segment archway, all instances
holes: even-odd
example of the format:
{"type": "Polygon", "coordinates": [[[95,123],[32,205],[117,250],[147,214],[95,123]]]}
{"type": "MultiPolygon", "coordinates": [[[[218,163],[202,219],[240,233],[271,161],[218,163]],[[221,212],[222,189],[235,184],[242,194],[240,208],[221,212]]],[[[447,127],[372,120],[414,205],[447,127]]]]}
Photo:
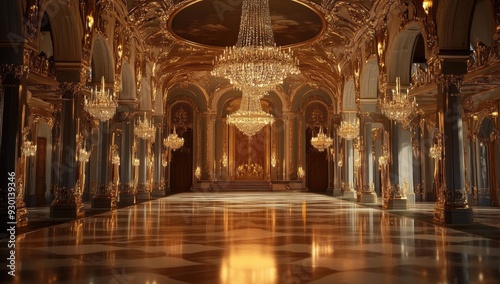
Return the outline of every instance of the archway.
{"type": "Polygon", "coordinates": [[[183,192],[191,189],[193,181],[193,135],[194,109],[189,103],[181,101],[173,105],[170,111],[170,126],[175,128],[178,136],[184,138],[184,145],[171,153],[170,174],[170,185],[172,192],[183,192]]]}

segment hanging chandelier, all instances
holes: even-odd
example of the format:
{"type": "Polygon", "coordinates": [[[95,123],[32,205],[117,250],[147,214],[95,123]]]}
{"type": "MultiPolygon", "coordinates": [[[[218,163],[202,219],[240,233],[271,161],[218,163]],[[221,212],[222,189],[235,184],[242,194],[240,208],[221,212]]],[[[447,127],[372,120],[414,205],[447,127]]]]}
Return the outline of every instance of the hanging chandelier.
{"type": "Polygon", "coordinates": [[[261,105],[260,101],[260,97],[256,95],[252,95],[248,93],[244,92],[241,101],[240,105],[239,110],[231,114],[227,115],[227,124],[233,124],[241,131],[246,135],[250,137],[254,135],[261,130],[264,126],[272,124],[274,121],[274,117],[270,114],[263,111],[261,105]]]}
{"type": "Polygon", "coordinates": [[[322,127],[321,125],[318,133],[317,136],[311,138],[311,143],[318,151],[322,152],[333,144],[333,139],[327,136],[323,131],[322,127]]]}
{"type": "Polygon", "coordinates": [[[405,93],[401,93],[400,82],[400,77],[396,77],[396,88],[392,90],[392,97],[389,101],[385,97],[381,103],[381,110],[383,114],[391,120],[402,123],[406,123],[412,112],[415,107],[417,107],[417,103],[413,100],[409,100],[409,89],[407,89],[405,93]]]}
{"type": "Polygon", "coordinates": [[[356,117],[355,122],[341,121],[341,124],[338,130],[338,135],[347,140],[351,140],[357,138],[359,135],[359,119],[357,118],[356,117]]]}
{"type": "Polygon", "coordinates": [[[218,56],[213,62],[214,68],[211,73],[214,76],[223,77],[229,80],[234,87],[243,91],[248,88],[259,89],[260,93],[264,94],[268,91],[283,83],[284,78],[290,74],[299,74],[298,61],[293,55],[290,49],[286,51],[276,45],[271,25],[271,20],[268,0],[243,0],[242,7],[242,12],[237,42],[235,46],[230,47],[226,47],[222,55],[218,56]]]}
{"type": "Polygon", "coordinates": [[[86,96],[84,102],[84,110],[90,114],[93,117],[101,121],[106,121],[112,118],[116,112],[117,102],[115,97],[115,93],[110,94],[109,88],[106,92],[105,87],[105,82],[104,75],[101,79],[101,88],[102,89],[98,90],[96,85],[91,91],[91,95],[89,100],[86,96]]]}
{"type": "Polygon", "coordinates": [[[183,146],[184,142],[184,138],[180,137],[177,135],[175,125],[172,133],[166,138],[165,138],[163,142],[165,147],[172,149],[175,151],[176,150],[182,146],[183,146]]]}
{"type": "Polygon", "coordinates": [[[134,134],[138,137],[146,140],[150,140],[154,139],[156,133],[156,129],[152,124],[147,118],[145,112],[144,115],[144,119],[142,120],[139,118],[134,129],[134,134]]]}

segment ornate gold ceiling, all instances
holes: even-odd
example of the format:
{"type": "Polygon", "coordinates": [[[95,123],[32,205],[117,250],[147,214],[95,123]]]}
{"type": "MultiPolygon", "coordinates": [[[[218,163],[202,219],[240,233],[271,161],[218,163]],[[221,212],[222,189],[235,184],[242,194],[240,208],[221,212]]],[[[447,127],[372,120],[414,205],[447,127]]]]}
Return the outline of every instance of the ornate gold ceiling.
{"type": "MultiPolygon", "coordinates": [[[[200,0],[188,5],[182,6],[179,10],[175,11],[170,19],[168,27],[172,34],[180,39],[187,40],[189,43],[198,44],[209,47],[223,47],[235,45],[238,36],[241,13],[241,7],[242,1],[231,1],[223,2],[215,0],[200,0]]],[[[272,24],[275,40],[278,46],[290,46],[307,43],[320,35],[325,26],[325,22],[314,8],[300,2],[279,0],[269,0],[272,24]]]]}
{"type": "MultiPolygon", "coordinates": [[[[234,45],[238,32],[241,9],[241,0],[141,0],[135,2],[129,14],[129,19],[139,30],[145,44],[157,60],[156,75],[165,90],[194,80],[210,94],[210,90],[216,90],[228,84],[225,80],[214,78],[209,75],[214,57],[221,52],[222,47],[234,45]]],[[[273,30],[278,45],[291,46],[300,63],[301,74],[290,77],[286,80],[282,90],[286,94],[304,84],[325,88],[334,95],[340,95],[342,80],[339,71],[349,69],[351,53],[359,47],[364,36],[369,35],[366,31],[376,24],[376,14],[370,14],[371,1],[305,0],[270,0],[273,30]]]]}

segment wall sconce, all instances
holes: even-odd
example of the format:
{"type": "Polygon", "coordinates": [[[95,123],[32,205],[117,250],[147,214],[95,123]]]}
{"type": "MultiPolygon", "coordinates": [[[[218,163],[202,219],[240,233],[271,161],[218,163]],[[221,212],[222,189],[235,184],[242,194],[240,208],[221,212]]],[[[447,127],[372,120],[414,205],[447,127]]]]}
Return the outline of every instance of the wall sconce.
{"type": "Polygon", "coordinates": [[[422,6],[426,14],[428,15],[430,10],[431,9],[433,4],[432,1],[433,0],[424,0],[422,4],[422,6]]]}
{"type": "Polygon", "coordinates": [[[297,175],[299,179],[303,179],[305,175],[305,171],[303,170],[302,166],[299,166],[298,168],[297,175]]]}
{"type": "Polygon", "coordinates": [[[140,164],[140,160],[138,158],[134,158],[132,162],[132,165],[135,166],[139,166],[140,164]]]}
{"type": "Polygon", "coordinates": [[[120,158],[118,154],[116,153],[115,153],[112,158],[112,164],[115,165],[120,165],[120,158]]]}
{"type": "Polygon", "coordinates": [[[37,145],[34,145],[32,141],[26,140],[24,140],[22,146],[22,153],[27,157],[31,156],[35,156],[37,148],[37,145]]]}
{"type": "Polygon", "coordinates": [[[195,176],[198,181],[201,177],[201,170],[200,166],[197,166],[195,170],[195,176]]]}
{"type": "Polygon", "coordinates": [[[271,165],[273,168],[276,167],[277,162],[275,154],[273,153],[271,157],[271,165]]]}

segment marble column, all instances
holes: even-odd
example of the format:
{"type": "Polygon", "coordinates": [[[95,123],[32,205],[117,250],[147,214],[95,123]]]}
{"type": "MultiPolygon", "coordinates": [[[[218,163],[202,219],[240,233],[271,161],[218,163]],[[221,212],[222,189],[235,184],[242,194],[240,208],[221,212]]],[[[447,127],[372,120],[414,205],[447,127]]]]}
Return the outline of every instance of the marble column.
{"type": "Polygon", "coordinates": [[[99,148],[98,163],[99,172],[98,173],[98,181],[97,192],[91,201],[91,208],[94,210],[112,210],[116,208],[116,197],[113,193],[113,189],[112,182],[110,178],[111,170],[111,156],[110,147],[112,142],[110,130],[110,120],[106,121],[101,121],[99,125],[99,130],[100,142],[97,147],[99,148]]]}
{"type": "Polygon", "coordinates": [[[438,170],[439,175],[443,177],[443,182],[438,189],[438,198],[434,212],[434,222],[441,224],[469,224],[473,223],[473,209],[469,207],[466,195],[463,142],[462,113],[461,97],[460,95],[463,78],[463,74],[467,73],[467,57],[457,57],[443,58],[441,69],[442,74],[438,78],[438,105],[437,122],[438,130],[443,134],[443,146],[442,161],[438,170]]]}
{"type": "Polygon", "coordinates": [[[147,201],[151,199],[151,186],[148,180],[149,148],[149,141],[144,139],[139,139],[138,148],[138,156],[140,163],[138,167],[139,171],[138,185],[137,190],[137,201],[147,201]]]}
{"type": "Polygon", "coordinates": [[[2,202],[0,205],[0,218],[3,224],[10,222],[17,223],[16,226],[21,227],[28,224],[26,204],[24,202],[24,195],[21,187],[18,182],[22,180],[22,176],[16,176],[16,167],[19,162],[18,158],[21,154],[20,144],[22,114],[20,110],[20,86],[18,80],[10,80],[6,78],[1,78],[6,74],[0,74],[0,165],[2,170],[0,172],[1,179],[0,184],[0,198],[2,202]],[[8,219],[8,211],[14,202],[15,204],[15,220],[8,219]]]}
{"type": "Polygon", "coordinates": [[[362,164],[362,171],[363,181],[360,199],[361,203],[377,203],[377,196],[374,190],[374,181],[373,177],[374,171],[373,167],[372,144],[372,123],[363,122],[362,125],[364,133],[363,138],[363,142],[362,146],[363,148],[361,160],[362,164]]]}
{"type": "Polygon", "coordinates": [[[163,171],[162,163],[163,133],[163,125],[161,116],[154,117],[153,123],[156,127],[156,132],[155,141],[153,145],[154,147],[154,165],[153,170],[154,168],[152,195],[154,197],[160,197],[165,196],[165,182],[162,178],[161,172],[163,171]]]}
{"type": "Polygon", "coordinates": [[[62,107],[60,117],[61,143],[60,152],[59,177],[60,175],[55,193],[55,198],[50,207],[50,217],[55,218],[78,218],[85,216],[84,207],[81,197],[82,189],[74,188],[77,184],[77,174],[76,145],[77,114],[78,98],[77,93],[71,88],[63,88],[62,99],[62,107]]]}
{"type": "Polygon", "coordinates": [[[133,150],[134,137],[133,128],[133,119],[123,122],[123,128],[120,149],[121,163],[120,168],[120,172],[121,186],[118,204],[120,206],[127,206],[134,205],[136,200],[133,172],[133,167],[132,163],[134,158],[132,154],[133,150]]]}
{"type": "MultiPolygon", "coordinates": [[[[390,153],[391,157],[389,165],[389,175],[391,187],[388,195],[388,203],[385,209],[409,209],[409,203],[406,194],[407,190],[406,187],[409,186],[409,181],[404,170],[409,171],[407,167],[409,161],[405,154],[405,144],[407,144],[405,132],[400,122],[395,123],[391,121],[390,123],[391,127],[390,144],[390,153]]],[[[411,141],[410,146],[411,148],[411,141]]]]}
{"type": "Polygon", "coordinates": [[[344,140],[344,155],[345,159],[344,170],[344,175],[345,179],[343,193],[342,198],[353,201],[357,200],[357,194],[354,188],[354,149],[353,140],[344,140]]]}

